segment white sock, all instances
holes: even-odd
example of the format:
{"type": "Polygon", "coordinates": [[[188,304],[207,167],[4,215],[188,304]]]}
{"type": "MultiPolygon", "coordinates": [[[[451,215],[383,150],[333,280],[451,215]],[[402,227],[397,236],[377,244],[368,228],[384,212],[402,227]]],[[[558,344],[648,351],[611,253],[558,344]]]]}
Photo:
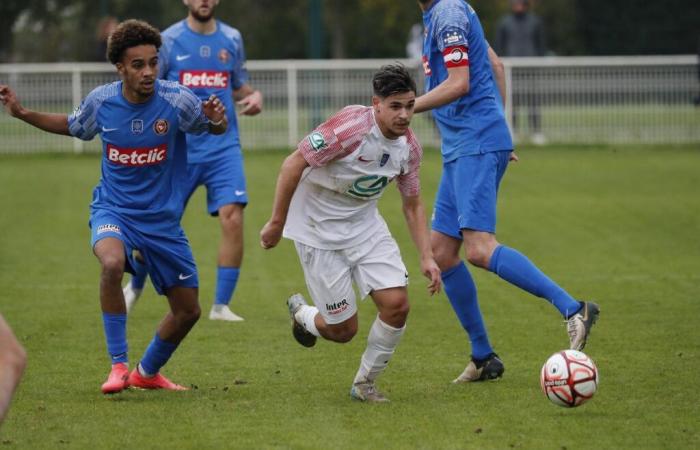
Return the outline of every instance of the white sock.
{"type": "Polygon", "coordinates": [[[315,317],[319,312],[315,306],[304,305],[296,312],[295,316],[296,320],[304,326],[306,330],[315,336],[320,337],[320,334],[315,324],[315,317]]]}
{"type": "Polygon", "coordinates": [[[368,381],[372,382],[386,367],[398,344],[405,330],[406,326],[400,328],[396,328],[389,325],[380,320],[378,315],[370,330],[368,337],[368,345],[362,357],[360,366],[354,380],[354,383],[368,381]]]}

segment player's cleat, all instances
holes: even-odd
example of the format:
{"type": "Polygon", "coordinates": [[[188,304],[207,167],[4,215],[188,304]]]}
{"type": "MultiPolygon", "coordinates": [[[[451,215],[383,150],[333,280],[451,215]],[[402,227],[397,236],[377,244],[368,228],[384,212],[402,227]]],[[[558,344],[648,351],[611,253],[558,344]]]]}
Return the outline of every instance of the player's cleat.
{"type": "Polygon", "coordinates": [[[295,314],[300,310],[302,306],[307,305],[307,303],[301,294],[298,293],[288,297],[287,304],[291,320],[292,328],[292,332],[294,337],[298,343],[305,347],[312,347],[316,344],[317,337],[311,333],[307,331],[303,325],[297,321],[295,314]]]}
{"type": "Polygon", "coordinates": [[[581,351],[585,347],[587,339],[590,333],[591,328],[598,318],[600,310],[598,304],[591,302],[582,302],[582,307],[579,312],[570,317],[567,321],[567,330],[570,341],[570,348],[576,350],[581,351]]]}
{"type": "Polygon", "coordinates": [[[137,367],[130,373],[127,381],[129,386],[140,389],[149,389],[147,390],[161,389],[177,391],[181,391],[188,390],[188,388],[174,383],[159,373],[151,377],[145,377],[140,374],[137,367]]]}
{"type": "Polygon", "coordinates": [[[376,389],[374,382],[368,381],[362,382],[354,383],[350,391],[350,396],[354,399],[365,402],[374,403],[380,403],[389,402],[389,399],[376,389]]]}
{"type": "Polygon", "coordinates": [[[127,314],[132,310],[142,293],[143,289],[134,288],[130,280],[123,288],[123,293],[125,301],[127,314]]]}
{"type": "Polygon", "coordinates": [[[210,312],[209,317],[210,320],[217,320],[233,322],[239,322],[244,321],[244,319],[231,311],[228,305],[220,304],[214,304],[210,312]]]}
{"type": "Polygon", "coordinates": [[[486,358],[478,360],[473,358],[471,360],[462,373],[452,383],[457,384],[489,380],[496,380],[502,377],[505,370],[503,362],[500,359],[497,354],[492,353],[486,358]]]}
{"type": "Polygon", "coordinates": [[[124,363],[117,363],[112,365],[111,371],[106,381],[102,384],[101,388],[102,394],[112,394],[120,392],[128,387],[128,381],[129,373],[127,365],[124,363]]]}

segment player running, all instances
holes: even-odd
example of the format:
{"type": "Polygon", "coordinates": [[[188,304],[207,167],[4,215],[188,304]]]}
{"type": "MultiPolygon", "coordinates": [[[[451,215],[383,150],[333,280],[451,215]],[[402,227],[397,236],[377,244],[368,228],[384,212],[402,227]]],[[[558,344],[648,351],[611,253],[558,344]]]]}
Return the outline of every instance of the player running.
{"type": "Polygon", "coordinates": [[[225,133],[227,126],[225,108],[214,95],[204,103],[188,89],[174,82],[157,80],[158,50],[161,44],[160,33],[145,22],[128,20],[119,25],[108,40],[107,58],[115,66],[122,80],[95,88],[71,115],[36,112],[22,107],[13,91],[6,86],[0,86],[0,99],[11,115],[45,131],[89,140],[99,133],[103,147],[101,180],[94,191],[90,208],[91,246],[101,266],[100,297],[107,348],[112,364],[111,372],[101,389],[104,394],[117,393],[130,386],[146,389],[186,390],[158,373],[201,315],[197,291],[198,279],[195,264],[186,236],[180,226],[181,206],[183,201],[187,159],[184,133],[225,133]],[[129,374],[126,329],[126,309],[121,287],[124,270],[132,271],[141,264],[133,256],[138,251],[158,293],[166,295],[170,308],[137,367],[129,374]]]}
{"type": "Polygon", "coordinates": [[[465,370],[454,382],[459,383],[502,377],[504,366],[490,344],[477,299],[476,287],[468,270],[458,255],[463,244],[469,263],[490,271],[516,286],[551,302],[567,321],[571,349],[582,350],[600,308],[594,303],[577,301],[543,273],[524,255],[499,243],[495,236],[497,191],[502,177],[510,160],[517,160],[504,114],[502,100],[506,88],[501,63],[486,41],[478,18],[471,6],[462,0],[419,0],[426,31],[423,54],[427,93],[416,99],[415,112],[431,110],[440,131],[442,142],[443,172],[436,199],[432,224],[431,243],[435,258],[441,269],[446,293],[462,325],[468,333],[472,347],[472,357],[465,370]],[[497,76],[498,86],[494,80],[494,72],[497,76]]]}
{"type": "MultiPolygon", "coordinates": [[[[160,50],[160,77],[179,82],[189,88],[204,101],[213,94],[220,98],[226,108],[229,126],[223,135],[215,136],[208,134],[187,136],[188,156],[188,178],[184,185],[185,195],[183,208],[198,186],[205,185],[207,190],[207,210],[213,216],[219,216],[222,234],[219,246],[215,298],[209,316],[211,320],[240,321],[244,319],[232,312],[229,307],[239,276],[243,253],[243,210],[248,201],[234,100],[242,107],[240,114],[252,116],[261,112],[263,100],[261,93],[250,86],[245,65],[246,60],[242,37],[239,31],[214,18],[214,11],[219,1],[215,0],[184,0],[189,10],[188,17],[163,31],[163,45],[160,50]]],[[[128,311],[141,295],[146,277],[145,273],[139,273],[123,288],[128,311]]]]}
{"type": "Polygon", "coordinates": [[[389,183],[396,178],[408,227],[421,256],[421,271],[431,280],[428,289],[431,295],[440,290],[440,276],[430,248],[426,220],[420,195],[419,170],[423,151],[409,126],[412,117],[416,90],[415,83],[403,66],[387,65],[374,74],[372,107],[348,106],[328,119],[305,138],[283,164],[278,179],[272,214],[261,232],[261,245],[267,249],[276,246],[282,236],[294,241],[305,275],[307,287],[316,306],[309,306],[299,293],[287,300],[294,336],[303,346],[312,347],[319,336],[338,343],[348,342],[357,334],[358,324],[356,295],[352,285],[354,280],[361,299],[369,293],[380,312],[371,327],[366,348],[350,392],[354,399],[371,402],[387,402],[387,398],[375,388],[375,380],[386,367],[404,331],[409,308],[406,286],[408,275],[398,248],[377,208],[377,201],[389,183]]]}

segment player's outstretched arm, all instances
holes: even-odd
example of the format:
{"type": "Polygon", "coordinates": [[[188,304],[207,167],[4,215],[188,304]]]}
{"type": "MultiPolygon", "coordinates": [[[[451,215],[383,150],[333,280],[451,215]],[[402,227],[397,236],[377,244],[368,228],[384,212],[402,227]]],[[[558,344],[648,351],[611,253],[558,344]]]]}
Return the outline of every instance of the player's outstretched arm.
{"type": "Polygon", "coordinates": [[[58,114],[38,112],[29,110],[23,107],[16,95],[7,85],[0,85],[0,101],[4,106],[8,114],[40,129],[48,132],[70,136],[68,124],[68,116],[64,114],[58,114]]]}
{"type": "Polygon", "coordinates": [[[209,120],[209,132],[212,134],[219,135],[225,133],[228,125],[226,114],[226,108],[217,96],[213,94],[207,100],[202,103],[204,113],[209,120]]]}
{"type": "Polygon", "coordinates": [[[297,150],[287,157],[283,163],[278,177],[277,182],[271,217],[260,232],[260,243],[263,248],[268,249],[276,246],[280,241],[287,216],[292,197],[300,180],[304,170],[309,164],[303,156],[300,150],[297,150]]]}
{"type": "Polygon", "coordinates": [[[494,76],[497,87],[503,103],[504,109],[506,105],[506,81],[504,64],[503,63],[494,50],[490,47],[488,47],[488,55],[494,76]]]}
{"type": "Polygon", "coordinates": [[[263,103],[263,97],[261,92],[253,88],[248,84],[243,84],[240,88],[233,91],[233,97],[238,105],[242,106],[240,113],[244,115],[254,116],[258,114],[262,111],[263,103]]]}
{"type": "Polygon", "coordinates": [[[0,316],[0,425],[4,419],[17,385],[18,385],[26,364],[26,354],[24,350],[1,315],[0,316]]]}
{"type": "Polygon", "coordinates": [[[403,210],[407,225],[412,238],[420,254],[421,271],[430,281],[428,289],[431,296],[441,290],[441,281],[440,270],[434,259],[432,252],[425,213],[420,195],[412,196],[402,195],[403,206],[403,210]]]}
{"type": "Polygon", "coordinates": [[[415,113],[419,113],[439,107],[452,102],[465,95],[469,92],[470,86],[469,66],[460,66],[448,68],[448,77],[434,89],[419,97],[416,100],[414,109],[415,113]]]}

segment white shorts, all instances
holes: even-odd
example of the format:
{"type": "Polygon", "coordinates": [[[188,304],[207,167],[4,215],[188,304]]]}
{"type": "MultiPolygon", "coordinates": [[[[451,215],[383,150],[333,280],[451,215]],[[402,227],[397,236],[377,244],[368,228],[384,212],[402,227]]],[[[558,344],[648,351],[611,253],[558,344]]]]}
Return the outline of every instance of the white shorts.
{"type": "Polygon", "coordinates": [[[356,247],[340,250],[326,250],[313,247],[297,242],[295,244],[304,272],[307,286],[312,299],[326,323],[337,324],[349,319],[357,312],[356,294],[351,283],[354,281],[360,294],[358,298],[363,299],[372,291],[396,287],[405,287],[408,283],[408,275],[397,244],[390,234],[384,233],[370,239],[356,247]]]}

